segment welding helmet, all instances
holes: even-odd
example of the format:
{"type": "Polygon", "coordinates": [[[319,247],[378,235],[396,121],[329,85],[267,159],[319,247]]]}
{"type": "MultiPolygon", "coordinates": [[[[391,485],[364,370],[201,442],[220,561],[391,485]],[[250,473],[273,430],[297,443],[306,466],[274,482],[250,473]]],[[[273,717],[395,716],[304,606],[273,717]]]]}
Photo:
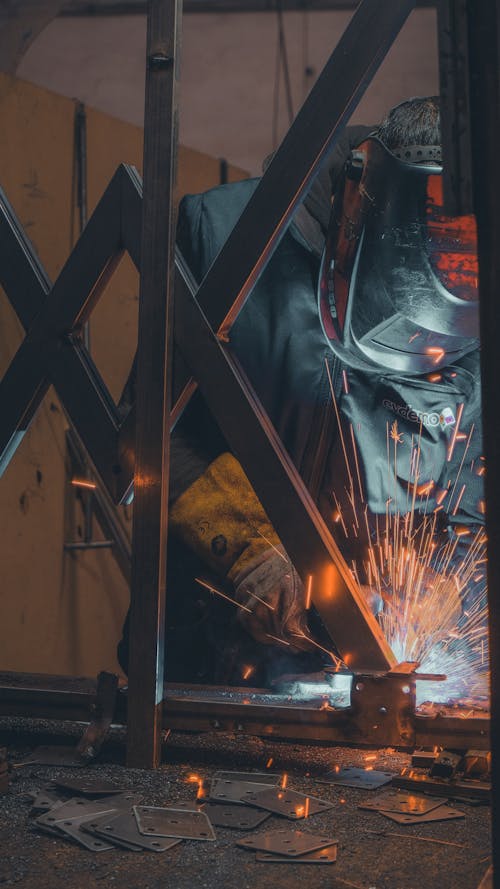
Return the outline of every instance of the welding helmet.
{"type": "Polygon", "coordinates": [[[321,266],[319,285],[319,309],[323,329],[334,353],[347,365],[361,369],[381,369],[406,374],[424,374],[451,364],[477,347],[479,322],[477,276],[477,240],[474,216],[446,217],[443,211],[441,154],[439,146],[416,146],[390,151],[374,136],[370,136],[352,153],[334,201],[321,266]]]}

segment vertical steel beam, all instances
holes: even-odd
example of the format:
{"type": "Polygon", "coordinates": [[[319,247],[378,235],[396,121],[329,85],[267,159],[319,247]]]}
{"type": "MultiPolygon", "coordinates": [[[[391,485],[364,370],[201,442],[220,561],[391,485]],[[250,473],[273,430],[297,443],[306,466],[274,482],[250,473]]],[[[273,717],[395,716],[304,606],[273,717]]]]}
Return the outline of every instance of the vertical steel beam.
{"type": "MultiPolygon", "coordinates": [[[[498,409],[498,388],[500,384],[500,313],[498,301],[500,282],[500,216],[499,212],[500,176],[498,149],[500,142],[500,0],[478,3],[474,0],[468,0],[471,103],[471,120],[473,187],[474,206],[478,228],[479,278],[481,329],[482,371],[482,411],[487,471],[485,482],[488,549],[489,625],[491,673],[491,738],[493,793],[493,837],[497,838],[500,827],[500,413],[498,409]]],[[[493,841],[493,885],[500,888],[500,843],[493,841]]]]}
{"type": "Polygon", "coordinates": [[[172,313],[174,226],[173,197],[177,143],[177,96],[182,0],[150,0],[148,7],[147,53],[144,152],[144,184],[138,348],[136,458],[134,484],[133,547],[128,715],[128,764],[133,767],[156,767],[161,759],[161,712],[163,692],[166,560],[170,407],[170,380],[172,313]]]}

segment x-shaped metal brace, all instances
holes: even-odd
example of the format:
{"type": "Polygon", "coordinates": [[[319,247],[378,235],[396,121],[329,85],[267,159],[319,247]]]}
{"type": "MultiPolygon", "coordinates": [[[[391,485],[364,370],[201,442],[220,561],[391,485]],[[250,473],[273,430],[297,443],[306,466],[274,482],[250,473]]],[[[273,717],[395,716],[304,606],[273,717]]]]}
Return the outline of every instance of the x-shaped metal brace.
{"type": "MultiPolygon", "coordinates": [[[[390,9],[376,0],[364,0],[241,218],[198,289],[179,255],[176,259],[175,342],[232,449],[241,462],[301,576],[315,575],[313,601],[346,662],[355,670],[391,668],[396,662],[374,618],[370,614],[334,541],[252,389],[223,341],[318,167],[335,140],[415,3],[410,0],[401,0],[390,9]],[[351,59],[352,71],[345,77],[345,58],[351,59]],[[361,51],[360,44],[373,47],[371,54],[361,51]],[[329,102],[332,113],[324,114],[329,102]]],[[[0,414],[4,420],[0,434],[0,471],[6,466],[49,386],[53,384],[99,475],[117,503],[122,502],[130,491],[133,474],[134,409],[123,419],[82,342],[80,330],[98,300],[125,249],[140,268],[141,182],[135,169],[122,165],[111,181],[53,287],[6,200],[0,202],[0,237],[4,245],[0,279],[27,333],[0,385],[0,414]]],[[[172,416],[175,422],[194,387],[186,375],[172,416]]]]}

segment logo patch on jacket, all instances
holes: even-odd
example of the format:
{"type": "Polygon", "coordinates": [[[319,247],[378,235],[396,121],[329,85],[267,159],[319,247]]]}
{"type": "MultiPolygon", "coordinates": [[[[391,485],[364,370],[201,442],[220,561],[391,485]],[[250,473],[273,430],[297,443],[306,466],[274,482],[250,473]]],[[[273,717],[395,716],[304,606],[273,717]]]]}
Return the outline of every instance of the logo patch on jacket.
{"type": "Polygon", "coordinates": [[[440,412],[434,411],[429,412],[416,410],[410,405],[400,404],[385,397],[383,401],[383,406],[399,416],[412,422],[428,427],[440,427],[444,429],[455,424],[456,420],[454,413],[450,407],[444,407],[440,412]]]}

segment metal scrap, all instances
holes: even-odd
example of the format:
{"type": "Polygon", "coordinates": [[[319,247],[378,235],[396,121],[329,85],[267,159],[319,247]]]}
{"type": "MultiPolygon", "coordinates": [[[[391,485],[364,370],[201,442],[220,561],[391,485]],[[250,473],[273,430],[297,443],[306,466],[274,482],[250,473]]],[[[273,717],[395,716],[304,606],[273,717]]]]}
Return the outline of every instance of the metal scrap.
{"type": "Polygon", "coordinates": [[[331,864],[335,862],[337,858],[338,844],[332,844],[332,845],[300,856],[292,857],[281,856],[277,854],[257,852],[256,857],[256,861],[260,862],[279,863],[308,864],[314,864],[318,865],[325,864],[331,864]]]}
{"type": "Polygon", "coordinates": [[[59,822],[73,818],[98,815],[129,807],[133,804],[141,802],[142,796],[136,794],[129,793],[116,795],[106,799],[92,800],[84,798],[73,798],[63,803],[57,804],[49,811],[36,819],[35,823],[44,825],[53,826],[59,822]]]}
{"type": "Polygon", "coordinates": [[[377,799],[364,801],[358,804],[358,808],[366,810],[383,812],[385,811],[411,815],[423,815],[447,802],[447,798],[434,797],[430,798],[413,794],[406,794],[398,792],[391,792],[377,799]]]}
{"type": "Polygon", "coordinates": [[[366,769],[351,767],[346,767],[329,771],[316,779],[320,783],[336,784],[369,790],[374,790],[386,784],[390,783],[393,777],[392,773],[370,769],[366,769]]]}
{"type": "Polygon", "coordinates": [[[279,783],[282,776],[278,773],[268,771],[263,772],[216,771],[213,776],[213,781],[238,781],[248,783],[255,783],[269,785],[275,785],[279,783]]]}
{"type": "Polygon", "coordinates": [[[58,779],[54,782],[57,787],[75,794],[79,794],[90,797],[107,796],[115,794],[122,794],[127,792],[126,788],[117,786],[108,781],[98,781],[90,777],[86,777],[81,779],[58,779]]]}
{"type": "Polygon", "coordinates": [[[449,779],[455,776],[463,760],[462,755],[446,750],[442,750],[439,754],[432,765],[429,773],[430,777],[433,777],[449,779]]]}
{"type": "Polygon", "coordinates": [[[207,816],[201,811],[192,811],[181,809],[134,805],[133,810],[137,821],[139,832],[144,835],[170,837],[206,841],[214,841],[216,837],[212,826],[207,816]]]}
{"type": "Polygon", "coordinates": [[[465,848],[464,844],[416,835],[411,833],[404,833],[380,831],[365,829],[365,833],[376,835],[384,838],[389,837],[393,837],[407,839],[432,843],[436,844],[456,847],[461,849],[465,848]]]}
{"type": "Polygon", "coordinates": [[[65,767],[63,766],[83,768],[86,764],[82,759],[74,747],[64,746],[54,746],[42,745],[34,749],[30,755],[21,762],[17,764],[17,768],[32,764],[65,767]]]}
{"type": "Polygon", "coordinates": [[[267,811],[263,811],[255,807],[215,803],[208,803],[203,806],[202,811],[207,815],[212,825],[216,827],[225,827],[240,830],[247,830],[254,829],[270,817],[271,813],[267,811]]]}
{"type": "Polygon", "coordinates": [[[236,844],[246,849],[278,854],[294,858],[316,850],[321,849],[337,844],[337,840],[330,837],[317,836],[298,830],[285,831],[281,830],[272,830],[238,840],[236,844]]]}
{"type": "Polygon", "coordinates": [[[257,792],[247,792],[242,796],[242,800],[265,810],[293,820],[299,820],[334,807],[333,803],[289,789],[282,789],[277,787],[257,792]]]}
{"type": "Polygon", "coordinates": [[[269,789],[269,783],[248,782],[235,779],[213,779],[211,786],[209,800],[217,802],[230,802],[236,804],[244,804],[243,796],[248,793],[255,793],[264,790],[269,789]]]}
{"type": "Polygon", "coordinates": [[[181,842],[181,839],[166,837],[145,836],[139,832],[137,821],[133,812],[124,812],[114,817],[103,816],[100,820],[91,822],[92,831],[97,837],[105,838],[110,842],[115,842],[131,844],[139,849],[145,849],[155,852],[164,852],[181,842]]]}
{"type": "Polygon", "coordinates": [[[52,830],[75,841],[88,850],[96,852],[109,851],[113,846],[103,839],[85,835],[80,829],[83,823],[89,819],[89,815],[80,817],[69,818],[52,825],[52,830]]]}
{"type": "Polygon", "coordinates": [[[478,799],[488,803],[491,799],[491,783],[468,780],[458,781],[450,781],[434,778],[411,771],[408,775],[394,776],[392,782],[394,787],[435,795],[445,795],[449,798],[454,799],[465,798],[478,799]]]}
{"type": "Polygon", "coordinates": [[[380,814],[387,818],[401,824],[412,824],[412,825],[431,822],[448,820],[461,819],[465,818],[465,814],[458,810],[452,808],[446,805],[442,805],[431,810],[424,814],[402,814],[394,812],[384,811],[380,811],[380,814]]]}

